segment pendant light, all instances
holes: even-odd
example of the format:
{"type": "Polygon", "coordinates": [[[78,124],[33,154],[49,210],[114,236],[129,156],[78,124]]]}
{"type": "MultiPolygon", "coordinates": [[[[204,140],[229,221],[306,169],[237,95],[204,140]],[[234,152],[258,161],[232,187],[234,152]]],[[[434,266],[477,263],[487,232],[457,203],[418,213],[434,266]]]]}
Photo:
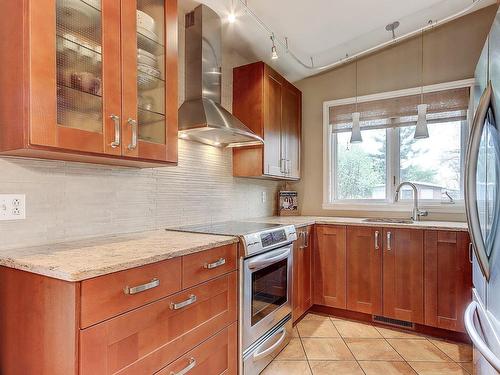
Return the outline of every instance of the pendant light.
{"type": "Polygon", "coordinates": [[[355,66],[355,111],[352,115],[352,130],[351,134],[350,143],[358,143],[362,142],[362,139],[360,127],[360,114],[357,110],[358,106],[357,105],[358,97],[357,93],[358,77],[358,63],[356,59],[355,66]]]}
{"type": "Polygon", "coordinates": [[[427,113],[428,105],[423,103],[424,101],[423,88],[424,90],[424,33],[422,30],[421,41],[422,39],[421,64],[421,103],[417,107],[417,113],[418,115],[416,127],[414,135],[414,139],[422,139],[429,138],[428,128],[427,123],[427,113]]]}

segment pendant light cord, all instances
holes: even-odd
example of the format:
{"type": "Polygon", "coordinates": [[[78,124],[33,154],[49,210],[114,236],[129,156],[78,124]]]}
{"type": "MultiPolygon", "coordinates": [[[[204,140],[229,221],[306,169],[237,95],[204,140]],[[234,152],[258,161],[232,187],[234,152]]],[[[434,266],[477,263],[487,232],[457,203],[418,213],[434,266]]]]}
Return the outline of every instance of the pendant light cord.
{"type": "Polygon", "coordinates": [[[424,86],[424,30],[422,30],[421,37],[421,104],[424,104],[424,92],[423,94],[424,86]]]}
{"type": "Polygon", "coordinates": [[[358,59],[356,59],[355,62],[355,112],[358,112],[358,59]]]}

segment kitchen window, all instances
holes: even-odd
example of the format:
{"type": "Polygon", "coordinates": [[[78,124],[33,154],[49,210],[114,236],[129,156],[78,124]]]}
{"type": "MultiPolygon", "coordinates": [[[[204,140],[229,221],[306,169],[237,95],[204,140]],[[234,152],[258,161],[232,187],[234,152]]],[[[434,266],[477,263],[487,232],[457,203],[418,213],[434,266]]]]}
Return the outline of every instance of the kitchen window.
{"type": "Polygon", "coordinates": [[[443,85],[421,88],[361,97],[349,99],[325,102],[324,111],[325,122],[324,135],[324,208],[343,209],[374,209],[391,210],[406,209],[413,197],[413,191],[406,186],[401,189],[399,203],[394,202],[395,189],[400,182],[409,181],[417,186],[419,198],[424,205],[439,207],[445,212],[463,208],[463,187],[464,161],[468,130],[470,81],[462,81],[443,85]],[[427,116],[428,138],[414,139],[417,116],[417,105],[423,103],[428,105],[427,116]],[[362,142],[351,144],[352,112],[359,112],[362,142]]]}

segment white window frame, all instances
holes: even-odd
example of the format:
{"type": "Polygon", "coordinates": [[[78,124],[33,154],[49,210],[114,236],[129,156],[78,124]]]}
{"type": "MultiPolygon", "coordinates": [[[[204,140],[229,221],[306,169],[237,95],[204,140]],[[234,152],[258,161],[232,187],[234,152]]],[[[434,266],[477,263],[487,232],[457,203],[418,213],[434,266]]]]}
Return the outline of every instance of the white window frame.
{"type": "MultiPolygon", "coordinates": [[[[394,181],[399,181],[399,156],[399,128],[387,128],[386,133],[387,150],[386,159],[386,193],[387,199],[380,200],[368,199],[344,200],[334,200],[336,177],[335,179],[336,154],[336,134],[332,132],[332,127],[329,123],[329,107],[351,104],[356,102],[356,97],[323,102],[323,209],[336,210],[343,210],[395,212],[411,210],[413,204],[411,200],[394,201],[395,189],[394,181]]],[[[468,131],[472,123],[474,98],[473,98],[475,79],[462,80],[426,86],[423,87],[423,94],[439,91],[468,87],[470,88],[469,108],[466,122],[468,131]]],[[[454,204],[441,203],[434,200],[420,200],[420,207],[435,213],[465,213],[465,205],[463,200],[456,200],[454,204]]],[[[357,98],[358,103],[373,101],[420,94],[422,91],[421,87],[407,89],[362,96],[357,98]]],[[[465,147],[467,138],[465,132],[461,132],[462,154],[462,166],[464,166],[465,147]]]]}

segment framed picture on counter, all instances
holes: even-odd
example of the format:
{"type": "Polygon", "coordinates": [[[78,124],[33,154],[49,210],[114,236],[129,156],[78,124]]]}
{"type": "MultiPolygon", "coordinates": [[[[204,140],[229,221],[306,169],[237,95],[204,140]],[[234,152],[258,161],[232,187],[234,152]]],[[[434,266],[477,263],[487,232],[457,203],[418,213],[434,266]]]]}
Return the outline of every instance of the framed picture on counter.
{"type": "Polygon", "coordinates": [[[279,216],[287,216],[298,215],[298,195],[296,191],[279,191],[278,195],[279,205],[279,216]]]}

